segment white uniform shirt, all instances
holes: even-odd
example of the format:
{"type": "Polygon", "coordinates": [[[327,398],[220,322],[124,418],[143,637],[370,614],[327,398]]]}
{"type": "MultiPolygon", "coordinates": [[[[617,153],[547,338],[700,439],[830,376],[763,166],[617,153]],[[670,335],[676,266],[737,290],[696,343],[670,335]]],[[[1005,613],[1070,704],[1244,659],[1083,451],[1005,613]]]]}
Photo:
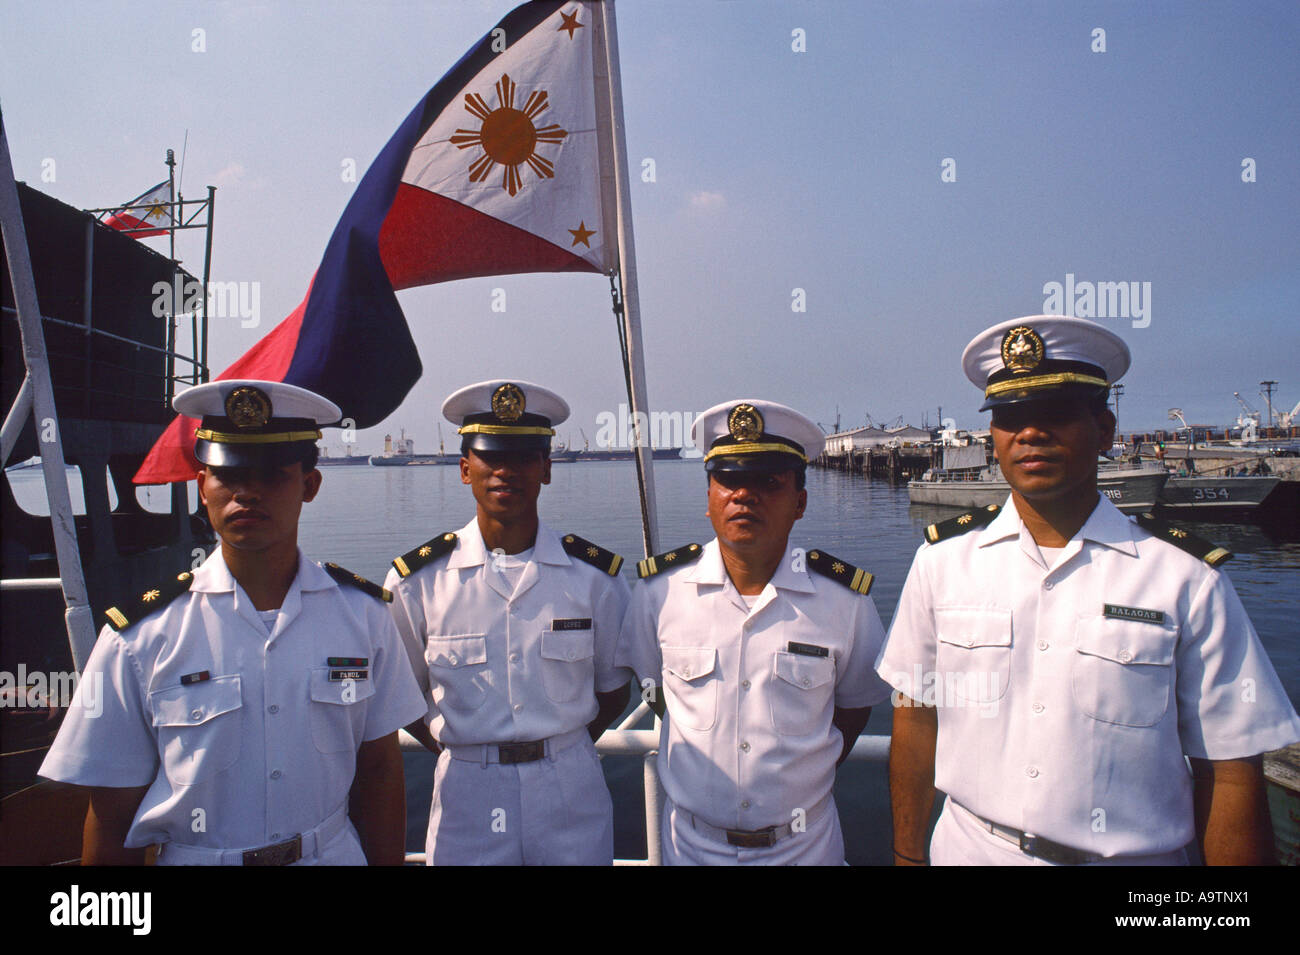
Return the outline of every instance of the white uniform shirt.
{"type": "Polygon", "coordinates": [[[1155,537],[1123,515],[1103,496],[1085,524],[1049,568],[1011,500],[988,526],[918,550],[877,668],[883,677],[910,699],[938,705],[935,787],[981,817],[1104,857],[1177,851],[1194,837],[1191,781],[1183,755],[1219,760],[1246,757],[1283,746],[1300,737],[1300,723],[1228,578],[1199,559],[1155,537]]]}
{"type": "Polygon", "coordinates": [[[832,723],[833,707],[857,708],[875,705],[888,697],[889,689],[871,669],[885,633],[873,601],[833,580],[793,569],[793,560],[784,559],[751,610],[730,579],[716,538],[695,562],[650,578],[635,588],[615,661],[662,686],[667,710],[660,743],[659,770],[667,795],[676,806],[719,828],[754,830],[792,822],[794,809],[808,810],[830,795],[843,739],[832,723]],[[787,652],[790,642],[826,648],[825,658],[787,652]]]}
{"type": "MultiPolygon", "coordinates": [[[[383,737],[417,718],[424,709],[385,604],[354,587],[341,587],[321,567],[298,553],[298,569],[270,635],[247,594],[235,581],[218,547],[195,573],[190,591],[119,633],[108,626],[101,632],[62,727],[39,772],[48,778],[88,786],[119,787],[149,786],[124,843],[129,848],[164,842],[223,849],[256,848],[317,827],[345,804],[354,776],[356,753],[362,742],[383,737]],[[330,657],[365,658],[365,679],[331,680],[330,657]],[[209,678],[183,684],[181,678],[205,671],[209,678]],[[102,685],[98,702],[88,696],[102,685]]],[[[365,862],[349,828],[347,846],[335,846],[336,860],[365,862]]]]}
{"type": "Polygon", "coordinates": [[[433,737],[443,744],[458,745],[530,741],[559,735],[587,725],[598,714],[597,692],[610,692],[626,685],[631,674],[614,666],[614,650],[628,599],[627,583],[579,560],[569,558],[555,532],[539,523],[533,555],[514,588],[494,565],[475,519],[459,531],[454,550],[405,578],[390,570],[385,586],[395,594],[391,609],[420,686],[426,695],[428,724],[433,737]]]}

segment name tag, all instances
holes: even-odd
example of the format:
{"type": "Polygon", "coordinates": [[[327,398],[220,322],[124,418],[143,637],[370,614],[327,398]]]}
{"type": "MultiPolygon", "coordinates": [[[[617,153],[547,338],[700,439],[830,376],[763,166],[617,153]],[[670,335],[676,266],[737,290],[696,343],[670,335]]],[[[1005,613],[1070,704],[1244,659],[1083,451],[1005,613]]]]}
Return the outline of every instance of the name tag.
{"type": "Polygon", "coordinates": [[[340,669],[338,670],[331,670],[329,674],[329,680],[332,682],[348,680],[355,681],[368,680],[368,670],[364,669],[340,669]]]}
{"type": "Polygon", "coordinates": [[[592,629],[592,618],[558,618],[553,620],[551,630],[558,631],[588,630],[592,629]]]}
{"type": "Polygon", "coordinates": [[[1163,624],[1165,620],[1165,613],[1159,610],[1104,604],[1104,616],[1109,618],[1130,620],[1163,624]]]}
{"type": "Polygon", "coordinates": [[[183,675],[180,678],[181,685],[190,685],[211,680],[209,671],[204,670],[194,673],[183,675]]]}
{"type": "Polygon", "coordinates": [[[365,657],[327,657],[327,665],[331,667],[364,667],[368,666],[369,660],[365,657]]]}
{"type": "Polygon", "coordinates": [[[789,642],[787,648],[787,652],[794,654],[811,656],[816,657],[827,657],[829,653],[828,648],[820,646],[793,642],[789,642]]]}

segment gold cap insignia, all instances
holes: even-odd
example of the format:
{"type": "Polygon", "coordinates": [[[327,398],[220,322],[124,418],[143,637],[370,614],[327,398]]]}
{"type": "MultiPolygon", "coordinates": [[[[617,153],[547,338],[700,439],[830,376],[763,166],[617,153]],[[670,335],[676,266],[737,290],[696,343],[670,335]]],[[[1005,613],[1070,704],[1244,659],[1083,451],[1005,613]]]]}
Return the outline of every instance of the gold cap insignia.
{"type": "Polygon", "coordinates": [[[748,404],[739,404],[732,409],[728,417],[728,428],[731,436],[738,441],[752,441],[758,438],[764,431],[764,420],[761,413],[753,406],[748,404]]]}
{"type": "Polygon", "coordinates": [[[244,429],[264,427],[272,415],[272,408],[270,400],[266,393],[259,388],[248,386],[242,386],[233,390],[227,397],[225,403],[226,416],[239,428],[244,429]]]}
{"type": "Polygon", "coordinates": [[[1001,356],[1005,367],[1017,374],[1031,371],[1039,365],[1043,359],[1045,350],[1042,338],[1035,330],[1028,326],[1015,326],[1004,335],[1001,346],[1001,356]]]}
{"type": "Polygon", "coordinates": [[[516,421],[523,415],[526,403],[524,394],[518,386],[511,383],[506,383],[497,388],[491,397],[491,407],[494,414],[498,419],[507,423],[512,423],[516,421]]]}

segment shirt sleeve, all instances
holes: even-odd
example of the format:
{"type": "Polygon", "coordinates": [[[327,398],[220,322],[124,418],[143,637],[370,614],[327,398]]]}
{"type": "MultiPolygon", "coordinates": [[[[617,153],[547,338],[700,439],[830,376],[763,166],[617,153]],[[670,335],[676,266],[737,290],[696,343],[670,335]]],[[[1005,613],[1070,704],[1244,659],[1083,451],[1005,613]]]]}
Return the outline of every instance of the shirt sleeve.
{"type": "Polygon", "coordinates": [[[384,605],[371,609],[367,618],[372,624],[372,644],[374,648],[374,659],[371,676],[375,686],[375,694],[367,711],[363,739],[367,741],[381,738],[407,725],[423,718],[427,712],[427,705],[413,673],[392,617],[384,605]]]}
{"type": "Polygon", "coordinates": [[[410,578],[402,578],[395,569],[389,571],[383,586],[393,594],[393,599],[388,608],[418,687],[426,696],[430,690],[429,676],[424,654],[426,645],[425,617],[418,587],[412,583],[409,587],[406,582],[410,578]]]}
{"type": "Polygon", "coordinates": [[[141,684],[141,670],[123,637],[107,625],[101,632],[85,668],[57,736],[39,770],[40,775],[53,780],[88,786],[127,788],[148,785],[155,781],[160,764],[156,735],[141,684]]]}
{"type": "Polygon", "coordinates": [[[890,686],[878,676],[873,666],[884,640],[884,629],[873,599],[868,596],[854,595],[854,609],[853,644],[847,659],[840,669],[835,690],[835,706],[850,709],[874,706],[886,700],[890,694],[890,686]]]}
{"type": "Polygon", "coordinates": [[[620,633],[615,658],[615,665],[630,669],[643,684],[648,678],[654,686],[662,683],[662,662],[658,637],[657,614],[651,598],[652,583],[646,582],[634,586],[620,633]]]}
{"type": "Polygon", "coordinates": [[[1217,760],[1242,758],[1281,748],[1300,739],[1300,722],[1233,586],[1221,571],[1211,570],[1193,601],[1177,648],[1177,696],[1179,733],[1185,755],[1217,760]]]}
{"type": "Polygon", "coordinates": [[[615,662],[621,629],[625,618],[630,596],[628,584],[622,577],[610,578],[594,608],[596,637],[595,676],[595,690],[599,693],[608,693],[625,686],[632,677],[631,671],[615,662]]]}
{"type": "Polygon", "coordinates": [[[922,544],[914,559],[899,600],[894,617],[875,666],[879,675],[904,696],[919,701],[924,691],[924,674],[935,671],[936,638],[932,600],[924,566],[928,544],[922,544]]]}

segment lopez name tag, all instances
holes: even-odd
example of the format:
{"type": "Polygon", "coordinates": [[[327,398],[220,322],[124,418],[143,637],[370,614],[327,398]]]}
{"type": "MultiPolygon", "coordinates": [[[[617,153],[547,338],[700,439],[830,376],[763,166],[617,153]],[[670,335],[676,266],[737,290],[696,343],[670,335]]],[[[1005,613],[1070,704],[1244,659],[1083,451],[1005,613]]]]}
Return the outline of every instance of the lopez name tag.
{"type": "Polygon", "coordinates": [[[552,624],[552,630],[557,631],[588,630],[592,629],[592,618],[554,618],[552,624]]]}
{"type": "Polygon", "coordinates": [[[1104,604],[1104,616],[1111,618],[1163,624],[1165,620],[1165,612],[1158,610],[1147,609],[1108,604],[1104,604]]]}
{"type": "Polygon", "coordinates": [[[816,657],[827,657],[829,653],[828,648],[820,646],[801,643],[791,641],[788,643],[787,650],[790,654],[804,655],[816,657]]]}

